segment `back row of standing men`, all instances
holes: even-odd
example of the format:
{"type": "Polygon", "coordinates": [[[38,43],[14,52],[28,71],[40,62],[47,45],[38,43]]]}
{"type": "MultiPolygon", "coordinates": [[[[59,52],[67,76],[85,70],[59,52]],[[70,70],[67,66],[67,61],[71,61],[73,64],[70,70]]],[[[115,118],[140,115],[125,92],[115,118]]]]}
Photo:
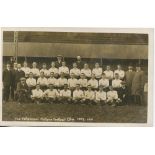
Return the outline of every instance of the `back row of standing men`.
{"type": "Polygon", "coordinates": [[[44,90],[50,83],[51,83],[55,85],[56,87],[61,88],[67,82],[70,88],[78,81],[83,90],[84,89],[88,86],[86,85],[91,85],[94,89],[98,89],[98,86],[102,84],[106,91],[107,88],[108,90],[109,85],[111,85],[118,91],[119,87],[121,87],[122,80],[123,81],[125,81],[127,89],[128,99],[129,97],[130,100],[133,95],[134,97],[135,102],[140,102],[140,98],[142,94],[144,85],[144,73],[139,65],[136,66],[136,71],[134,71],[132,65],[128,65],[128,71],[126,71],[122,70],[121,65],[117,65],[117,69],[113,72],[108,64],[105,71],[100,67],[99,63],[95,63],[94,69],[90,69],[88,64],[82,61],[80,56],[77,56],[77,61],[73,64],[73,68],[69,70],[70,69],[66,66],[66,62],[62,60],[62,56],[57,56],[57,61],[51,63],[51,68],[47,69],[47,67],[45,63],[43,63],[42,67],[43,68],[39,70],[37,67],[37,63],[35,62],[32,63],[32,68],[27,67],[27,62],[24,62],[22,68],[21,64],[14,63],[13,69],[10,68],[8,64],[6,69],[3,72],[3,84],[4,88],[3,93],[4,91],[3,99],[7,101],[9,97],[10,91],[10,87],[11,89],[11,98],[14,99],[14,93],[16,90],[17,84],[23,76],[27,78],[26,82],[29,87],[37,85],[36,84],[36,83],[40,84],[44,90]],[[36,81],[37,82],[32,82],[32,81],[36,81]],[[36,80],[31,80],[34,79],[36,80]]]}

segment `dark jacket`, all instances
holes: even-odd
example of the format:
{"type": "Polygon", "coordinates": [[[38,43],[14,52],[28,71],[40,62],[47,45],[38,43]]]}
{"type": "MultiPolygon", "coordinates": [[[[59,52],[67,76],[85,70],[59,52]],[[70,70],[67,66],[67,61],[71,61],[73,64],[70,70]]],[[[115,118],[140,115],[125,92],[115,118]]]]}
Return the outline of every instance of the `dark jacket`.
{"type": "Polygon", "coordinates": [[[21,82],[18,82],[17,85],[17,92],[23,93],[21,92],[27,92],[28,91],[28,87],[26,83],[25,83],[23,86],[21,82]]]}
{"type": "Polygon", "coordinates": [[[7,86],[11,86],[12,78],[12,74],[11,70],[5,69],[3,72],[3,77],[2,78],[4,87],[7,86]]]}
{"type": "Polygon", "coordinates": [[[76,61],[77,67],[77,68],[82,69],[84,66],[84,62],[82,61],[76,61]]]}
{"type": "Polygon", "coordinates": [[[138,71],[140,72],[135,72],[134,79],[133,77],[132,85],[131,89],[132,95],[141,95],[144,88],[144,72],[142,71],[138,71]]]}
{"type": "Polygon", "coordinates": [[[21,71],[16,70],[15,73],[15,83],[18,84],[16,83],[20,82],[20,78],[25,77],[25,75],[24,71],[20,70],[21,71]]]}
{"type": "Polygon", "coordinates": [[[14,87],[15,85],[15,81],[16,71],[18,70],[13,69],[11,70],[12,74],[12,79],[11,86],[14,87]]]}
{"type": "Polygon", "coordinates": [[[56,61],[55,63],[55,67],[58,68],[62,66],[62,61],[60,62],[56,61]]]}

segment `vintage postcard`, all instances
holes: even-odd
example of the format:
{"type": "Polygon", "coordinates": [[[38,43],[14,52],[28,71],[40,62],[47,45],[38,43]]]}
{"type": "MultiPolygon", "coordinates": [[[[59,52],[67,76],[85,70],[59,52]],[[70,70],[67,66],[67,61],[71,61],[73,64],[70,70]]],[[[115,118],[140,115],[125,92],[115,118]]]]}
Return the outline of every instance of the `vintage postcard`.
{"type": "Polygon", "coordinates": [[[0,114],[0,126],[132,126],[152,126],[153,106],[153,29],[145,28],[131,29],[117,28],[113,29],[105,28],[31,28],[21,28],[1,28],[1,91],[0,114]]]}

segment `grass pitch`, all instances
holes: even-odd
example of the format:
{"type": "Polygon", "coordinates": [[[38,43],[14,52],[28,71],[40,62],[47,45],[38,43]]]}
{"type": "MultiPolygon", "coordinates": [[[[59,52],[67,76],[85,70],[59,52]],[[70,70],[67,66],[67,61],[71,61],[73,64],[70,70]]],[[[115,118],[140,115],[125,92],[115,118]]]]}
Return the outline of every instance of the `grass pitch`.
{"type": "Polygon", "coordinates": [[[18,104],[15,102],[10,102],[3,104],[2,115],[2,120],[5,121],[34,121],[55,122],[88,122],[109,123],[146,123],[147,121],[147,106],[141,105],[142,106],[136,105],[128,105],[113,107],[107,105],[103,106],[95,105],[87,105],[59,104],[49,104],[43,103],[38,105],[38,104],[29,103],[25,104],[18,104]]]}

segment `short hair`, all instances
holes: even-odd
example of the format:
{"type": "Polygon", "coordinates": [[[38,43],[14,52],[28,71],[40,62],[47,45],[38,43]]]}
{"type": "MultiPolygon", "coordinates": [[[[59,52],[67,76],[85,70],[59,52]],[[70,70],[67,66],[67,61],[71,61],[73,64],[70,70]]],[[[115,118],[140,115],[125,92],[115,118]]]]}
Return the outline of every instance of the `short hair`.
{"type": "Polygon", "coordinates": [[[42,72],[44,75],[44,71],[40,71],[40,75],[42,72]]]}

